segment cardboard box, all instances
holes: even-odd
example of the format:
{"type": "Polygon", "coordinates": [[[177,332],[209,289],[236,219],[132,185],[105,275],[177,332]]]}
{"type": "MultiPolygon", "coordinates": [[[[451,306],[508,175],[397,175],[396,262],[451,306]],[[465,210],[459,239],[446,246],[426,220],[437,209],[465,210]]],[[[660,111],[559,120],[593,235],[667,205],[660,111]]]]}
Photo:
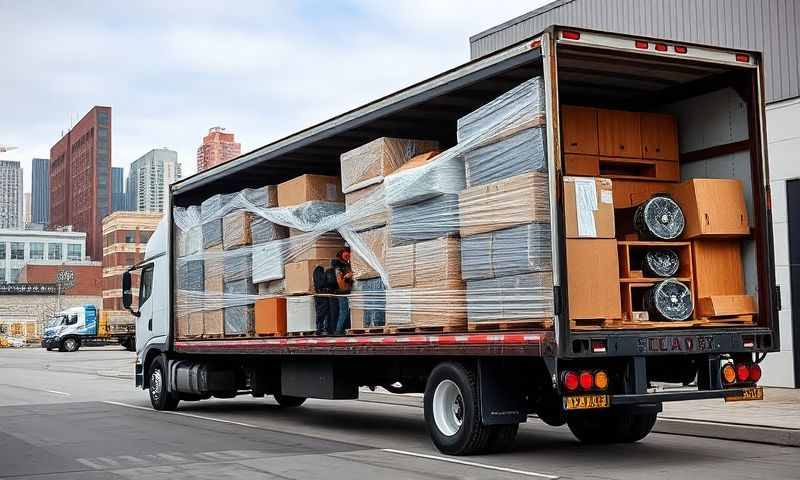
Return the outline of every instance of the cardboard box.
{"type": "Polygon", "coordinates": [[[467,237],[461,238],[461,278],[472,280],[518,275],[531,272],[552,271],[552,256],[550,223],[533,223],[529,224],[467,237]]]}
{"type": "Polygon", "coordinates": [[[262,217],[256,216],[251,223],[251,240],[254,245],[287,238],[289,235],[289,231],[288,227],[274,223],[262,217]]]}
{"type": "Polygon", "coordinates": [[[387,176],[384,181],[385,189],[385,203],[390,207],[400,207],[418,203],[445,194],[456,194],[466,188],[465,166],[463,157],[451,153],[440,155],[438,151],[432,151],[414,157],[393,173],[387,176]]]}
{"type": "Polygon", "coordinates": [[[347,193],[381,181],[387,175],[394,171],[413,157],[421,153],[438,148],[438,142],[426,140],[403,139],[382,137],[350,151],[343,153],[340,157],[342,177],[342,190],[347,193]]]}
{"type": "Polygon", "coordinates": [[[202,230],[201,226],[197,225],[185,230],[177,229],[176,232],[177,239],[176,240],[178,253],[178,257],[181,257],[195,254],[200,252],[203,245],[202,230]]]}
{"type": "Polygon", "coordinates": [[[258,283],[257,285],[258,295],[261,296],[276,295],[280,295],[285,293],[286,285],[285,279],[281,278],[281,279],[258,283]]]}
{"type": "Polygon", "coordinates": [[[344,247],[344,241],[337,233],[325,233],[309,244],[302,241],[302,239],[294,240],[290,240],[287,251],[287,259],[293,262],[297,262],[316,259],[333,259],[344,247]]]}
{"type": "Polygon", "coordinates": [[[350,228],[357,232],[379,227],[386,225],[388,218],[388,208],[385,202],[384,183],[379,183],[345,194],[345,199],[346,211],[351,215],[350,228]]]}
{"type": "Polygon", "coordinates": [[[247,305],[241,305],[225,307],[223,312],[224,324],[224,336],[252,336],[254,329],[254,311],[252,303],[247,305]]]}
{"type": "Polygon", "coordinates": [[[612,180],[604,178],[582,177],[564,177],[564,194],[565,226],[567,238],[602,238],[611,239],[615,238],[615,225],[612,180]]]}
{"type": "Polygon", "coordinates": [[[249,249],[239,249],[235,250],[229,250],[224,253],[223,264],[223,280],[225,284],[240,280],[246,280],[252,283],[252,254],[249,249]]]}
{"type": "Polygon", "coordinates": [[[225,250],[228,250],[252,244],[252,238],[251,223],[254,217],[252,213],[244,210],[239,210],[226,214],[223,218],[223,246],[225,250]]]}
{"type": "Polygon", "coordinates": [[[550,223],[548,175],[542,173],[532,172],[464,190],[459,196],[460,229],[461,237],[494,231],[534,222],[543,223],[550,223]]]}
{"type": "Polygon", "coordinates": [[[748,215],[741,182],[735,179],[694,179],[674,186],[671,192],[673,198],[679,205],[683,211],[686,222],[683,238],[710,237],[716,237],[720,238],[746,236],[750,234],[748,215]]]}
{"type": "Polygon", "coordinates": [[[313,271],[317,266],[321,266],[326,269],[331,266],[331,259],[315,259],[297,262],[287,263],[285,267],[286,293],[291,295],[300,294],[309,294],[315,292],[313,280],[313,271]]]}
{"type": "Polygon", "coordinates": [[[389,242],[389,229],[385,227],[375,229],[366,231],[357,234],[359,238],[363,243],[367,251],[359,252],[360,246],[355,245],[351,245],[351,266],[353,274],[353,278],[357,280],[364,280],[379,277],[379,273],[365,260],[366,255],[371,255],[378,263],[384,269],[387,249],[389,242]]]}
{"type": "Polygon", "coordinates": [[[463,281],[457,280],[448,280],[434,286],[416,287],[412,290],[411,303],[411,321],[415,327],[438,327],[442,326],[453,327],[466,327],[467,316],[466,299],[465,293],[466,287],[463,281]]]}
{"type": "Polygon", "coordinates": [[[282,207],[293,206],[309,201],[343,202],[344,198],[340,186],[340,182],[339,178],[334,176],[312,175],[306,174],[282,183],[277,186],[278,205],[282,207]]]}
{"type": "Polygon", "coordinates": [[[453,237],[443,237],[415,244],[414,261],[414,286],[429,285],[438,285],[444,282],[462,282],[461,271],[460,239],[453,237]]]}
{"type": "Polygon", "coordinates": [[[697,312],[699,317],[717,317],[747,315],[757,314],[754,298],[749,295],[714,295],[707,297],[700,297],[697,306],[697,312]]]}
{"type": "Polygon", "coordinates": [[[385,287],[381,278],[373,278],[366,280],[356,280],[353,285],[349,298],[349,305],[351,309],[351,328],[370,328],[384,326],[385,322],[386,296],[385,287]]]}
{"type": "Polygon", "coordinates": [[[286,334],[287,330],[287,316],[286,299],[281,297],[271,297],[257,300],[254,307],[255,319],[255,335],[277,335],[282,336],[286,334]]]}
{"type": "Polygon", "coordinates": [[[466,295],[468,318],[469,325],[478,324],[532,320],[550,319],[554,316],[553,299],[553,285],[551,272],[536,272],[512,276],[470,281],[466,282],[466,295]]]}
{"type": "Polygon", "coordinates": [[[385,318],[386,326],[397,326],[406,327],[413,326],[412,319],[412,288],[392,288],[386,291],[386,311],[385,318]]]}
{"type": "Polygon", "coordinates": [[[204,336],[221,336],[224,332],[224,313],[223,309],[217,309],[215,310],[208,310],[203,312],[204,326],[204,336]]]}
{"type": "Polygon", "coordinates": [[[693,265],[694,269],[696,297],[700,298],[721,295],[745,295],[744,276],[740,241],[736,239],[697,239],[692,242],[693,265]]]}
{"type": "Polygon", "coordinates": [[[401,287],[409,287],[414,285],[415,274],[414,270],[415,246],[414,244],[399,246],[387,247],[385,266],[390,287],[394,288],[401,287]]]}
{"type": "Polygon", "coordinates": [[[301,332],[316,331],[316,321],[315,298],[312,294],[305,296],[294,296],[286,298],[286,316],[287,332],[301,332]]]}
{"type": "Polygon", "coordinates": [[[203,256],[205,278],[204,276],[204,288],[207,293],[211,293],[218,294],[223,292],[224,253],[223,247],[220,243],[205,250],[203,256]]]}
{"type": "Polygon", "coordinates": [[[448,235],[458,234],[459,228],[459,196],[455,194],[443,194],[413,204],[390,208],[391,214],[389,224],[391,245],[399,245],[428,240],[448,235]]]}
{"type": "Polygon", "coordinates": [[[531,172],[546,172],[547,168],[545,139],[546,135],[545,127],[527,129],[496,142],[491,143],[465,153],[464,158],[467,186],[483,185],[503,179],[531,172]]]}
{"type": "Polygon", "coordinates": [[[567,239],[566,244],[568,288],[569,319],[621,319],[621,293],[619,279],[619,266],[616,239],[567,239]]]}
{"type": "Polygon", "coordinates": [[[284,278],[284,268],[285,256],[290,242],[286,240],[277,240],[271,242],[255,245],[253,246],[251,259],[252,265],[252,281],[259,284],[284,278]]]}
{"type": "Polygon", "coordinates": [[[203,336],[204,332],[204,314],[202,310],[193,311],[188,314],[188,337],[199,337],[203,336]]]}

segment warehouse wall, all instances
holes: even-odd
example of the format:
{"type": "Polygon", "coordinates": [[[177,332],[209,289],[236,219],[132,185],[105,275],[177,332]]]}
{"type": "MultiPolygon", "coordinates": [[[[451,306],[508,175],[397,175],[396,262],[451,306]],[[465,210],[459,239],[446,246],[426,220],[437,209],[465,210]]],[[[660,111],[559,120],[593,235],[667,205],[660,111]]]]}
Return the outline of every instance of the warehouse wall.
{"type": "Polygon", "coordinates": [[[764,52],[766,102],[773,102],[800,96],[800,3],[795,0],[558,0],[538,9],[470,37],[471,58],[477,58],[529,38],[552,24],[558,24],[646,36],[661,37],[674,40],[759,51],[764,52]]]}

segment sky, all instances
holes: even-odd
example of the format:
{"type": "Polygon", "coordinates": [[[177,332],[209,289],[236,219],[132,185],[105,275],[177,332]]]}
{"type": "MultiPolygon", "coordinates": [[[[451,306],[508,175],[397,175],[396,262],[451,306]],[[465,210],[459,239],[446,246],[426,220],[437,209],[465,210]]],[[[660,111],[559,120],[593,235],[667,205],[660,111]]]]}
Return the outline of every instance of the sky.
{"type": "Polygon", "coordinates": [[[165,147],[176,150],[185,175],[196,172],[195,151],[210,127],[221,126],[234,133],[243,153],[469,60],[469,36],[546,4],[548,0],[455,0],[229,1],[92,1],[48,2],[36,0],[0,0],[0,143],[19,148],[0,155],[0,159],[21,161],[25,172],[25,191],[30,191],[31,158],[48,158],[50,147],[95,104],[112,106],[112,165],[127,168],[130,163],[153,148],[165,147]]]}

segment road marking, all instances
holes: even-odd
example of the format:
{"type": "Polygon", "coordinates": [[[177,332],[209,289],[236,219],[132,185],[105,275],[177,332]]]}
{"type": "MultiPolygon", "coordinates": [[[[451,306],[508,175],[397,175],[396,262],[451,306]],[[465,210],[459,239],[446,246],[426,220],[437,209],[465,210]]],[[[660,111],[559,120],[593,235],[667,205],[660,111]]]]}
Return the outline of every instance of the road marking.
{"type": "Polygon", "coordinates": [[[396,454],[416,457],[439,461],[447,462],[457,464],[501,472],[548,479],[553,480],[559,479],[561,477],[546,474],[491,465],[462,460],[454,458],[437,456],[393,449],[381,449],[382,451],[396,454]]]}
{"type": "Polygon", "coordinates": [[[240,422],[193,414],[183,412],[169,411],[156,411],[151,408],[114,401],[103,401],[103,403],[126,407],[150,412],[154,412],[181,416],[204,420],[212,421],[257,429],[264,429],[256,425],[240,422]]]}
{"type": "Polygon", "coordinates": [[[59,395],[66,396],[71,396],[72,394],[64,392],[53,390],[43,390],[46,392],[59,395]]]}

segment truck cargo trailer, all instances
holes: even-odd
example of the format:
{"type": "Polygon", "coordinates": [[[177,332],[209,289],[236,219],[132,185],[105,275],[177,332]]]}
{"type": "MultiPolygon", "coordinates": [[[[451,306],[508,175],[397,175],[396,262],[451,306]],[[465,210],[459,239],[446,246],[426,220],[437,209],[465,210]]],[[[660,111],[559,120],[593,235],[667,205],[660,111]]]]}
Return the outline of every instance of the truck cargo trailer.
{"type": "Polygon", "coordinates": [[[172,184],[169,211],[148,244],[144,261],[131,268],[140,271],[139,305],[131,306],[131,273],[124,276],[123,302],[136,316],[136,385],[148,390],[155,410],[176,409],[180,401],[270,395],[283,407],[298,407],[307,398],[355,400],[361,387],[383,387],[394,393],[424,393],[424,416],[432,441],[441,452],[457,455],[510,449],[519,426],[532,413],[550,425],[566,425],[583,442],[635,442],[648,435],[664,402],[700,399],[761,400],[759,362],[778,348],[779,291],[775,285],[768,168],[765,145],[762,57],[759,53],[555,26],[524,42],[470,62],[172,184]]]}

